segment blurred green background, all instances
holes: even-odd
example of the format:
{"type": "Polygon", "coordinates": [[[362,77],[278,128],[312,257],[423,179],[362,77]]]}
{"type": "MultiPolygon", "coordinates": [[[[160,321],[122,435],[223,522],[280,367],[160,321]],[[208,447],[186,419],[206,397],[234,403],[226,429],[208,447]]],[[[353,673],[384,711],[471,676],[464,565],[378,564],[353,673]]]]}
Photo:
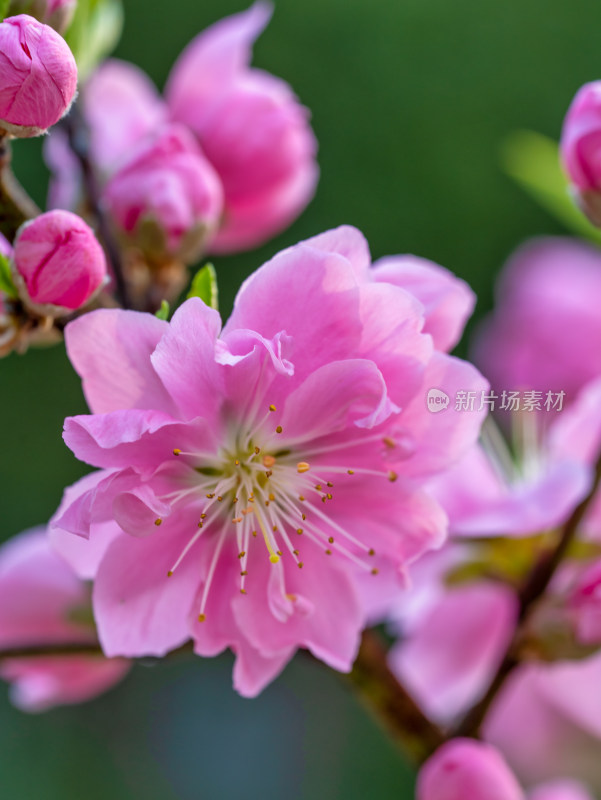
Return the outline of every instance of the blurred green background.
{"type": "MultiPolygon", "coordinates": [[[[503,3],[460,0],[277,0],[274,19],[256,46],[254,63],[288,80],[311,111],[320,146],[321,181],[315,201],[293,227],[257,252],[217,261],[224,314],[241,279],[280,248],[342,222],[354,223],[367,234],[374,256],[410,251],[440,262],[468,280],[479,295],[477,317],[491,305],[493,277],[510,251],[528,235],[562,231],[503,175],[499,165],[500,142],[515,128],[531,128],[557,138],[565,110],[579,84],[601,76],[601,4],[589,0],[507,0],[503,3]]],[[[300,657],[257,701],[242,701],[230,688],[231,658],[212,660],[185,659],[154,666],[137,666],[124,684],[97,701],[36,716],[21,715],[7,703],[5,686],[0,692],[0,796],[19,800],[105,800],[190,800],[198,798],[284,798],[288,800],[365,797],[400,800],[413,797],[411,771],[339,677],[300,657]]],[[[79,386],[60,347],[0,362],[2,539],[47,519],[57,506],[63,487],[81,475],[81,469],[61,442],[62,417],[85,410],[79,386]]],[[[180,0],[174,4],[154,0],[125,0],[126,25],[118,56],[136,61],[162,86],[172,62],[192,35],[218,18],[247,6],[238,0],[180,0]]],[[[17,175],[41,203],[47,178],[39,156],[39,142],[23,142],[14,147],[17,175]]]]}

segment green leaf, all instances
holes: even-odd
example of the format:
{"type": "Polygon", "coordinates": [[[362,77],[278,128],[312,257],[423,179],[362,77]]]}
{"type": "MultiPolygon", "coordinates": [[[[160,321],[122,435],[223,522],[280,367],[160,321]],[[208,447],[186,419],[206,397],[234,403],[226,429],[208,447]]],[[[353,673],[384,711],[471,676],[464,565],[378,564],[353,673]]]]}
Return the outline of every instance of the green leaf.
{"type": "Polygon", "coordinates": [[[161,303],[161,307],[155,312],[155,316],[159,319],[167,321],[169,319],[170,311],[170,305],[167,300],[163,299],[161,303]]]}
{"type": "Polygon", "coordinates": [[[10,0],[0,0],[0,20],[3,20],[7,15],[10,3],[10,0]]]}
{"type": "Polygon", "coordinates": [[[9,260],[4,255],[0,254],[0,290],[9,297],[14,299],[18,297],[18,292],[13,281],[9,260]]]}
{"type": "Polygon", "coordinates": [[[597,244],[601,245],[601,231],[594,227],[578,209],[569,195],[569,185],[560,165],[558,144],[551,139],[535,132],[527,131],[517,131],[509,136],[504,143],[502,154],[504,170],[543,207],[572,231],[591,240],[597,244]]]}
{"type": "Polygon", "coordinates": [[[100,61],[110,54],[117,44],[121,35],[123,24],[123,9],[121,0],[78,0],[76,12],[65,37],[73,53],[77,63],[80,82],[84,81],[94,69],[100,61]]]}
{"type": "Polygon", "coordinates": [[[215,269],[213,265],[208,263],[197,272],[192,281],[190,289],[187,298],[198,297],[208,306],[218,311],[218,292],[217,277],[215,269]]]}

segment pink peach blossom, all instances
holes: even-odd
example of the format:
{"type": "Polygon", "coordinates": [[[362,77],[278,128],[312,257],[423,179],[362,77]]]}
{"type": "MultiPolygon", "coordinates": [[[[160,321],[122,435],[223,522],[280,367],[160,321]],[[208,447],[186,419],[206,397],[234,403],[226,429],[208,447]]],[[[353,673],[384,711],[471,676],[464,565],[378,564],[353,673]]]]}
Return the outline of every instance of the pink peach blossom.
{"type": "Polygon", "coordinates": [[[12,258],[13,275],[24,301],[35,306],[51,306],[71,310],[84,306],[106,280],[107,268],[105,255],[92,230],[80,217],[67,211],[55,210],[42,214],[21,226],[16,237],[12,258]]]}
{"type": "Polygon", "coordinates": [[[298,647],[305,647],[336,670],[350,670],[366,618],[361,598],[363,576],[401,586],[403,566],[444,539],[445,517],[423,487],[425,479],[450,465],[477,436],[482,414],[448,411],[429,414],[424,398],[430,385],[482,389],[487,385],[470,365],[434,350],[431,337],[423,333],[424,307],[403,288],[374,280],[367,243],[356,229],[341,227],[282,252],[251,276],[239,292],[232,315],[222,331],[218,315],[196,298],[182,304],[169,324],[146,314],[106,310],[87,314],[66,327],[68,355],[81,377],[92,415],[66,419],[65,440],[78,457],[101,469],[68,491],[52,525],[57,548],[76,539],[81,546],[68,557],[75,566],[85,553],[85,536],[95,550],[85,569],[95,574],[94,607],[103,649],[109,655],[162,655],[192,637],[197,654],[211,656],[229,646],[236,654],[235,685],[243,695],[256,695],[282,668],[298,647]]]}
{"type": "MultiPolygon", "coordinates": [[[[49,541],[43,528],[24,533],[4,544],[0,550],[0,649],[25,648],[29,646],[91,644],[95,642],[95,630],[77,619],[89,606],[89,591],[67,565],[49,546],[49,541]]],[[[82,702],[106,690],[123,677],[130,665],[123,659],[108,660],[101,656],[75,654],[66,656],[53,655],[5,659],[0,664],[0,676],[11,683],[11,698],[16,705],[27,711],[41,711],[58,704],[82,702]]]]}
{"type": "Polygon", "coordinates": [[[37,136],[55,124],[69,109],[75,94],[77,82],[77,67],[73,56],[63,38],[50,27],[39,22],[32,17],[23,14],[7,18],[0,25],[0,127],[17,136],[37,136]]]}
{"type": "Polygon", "coordinates": [[[212,244],[213,252],[232,252],[257,246],[279,232],[295,219],[313,196],[318,178],[318,170],[315,159],[317,144],[308,121],[309,113],[299,103],[288,84],[266,72],[249,67],[252,45],[269,20],[272,10],[268,3],[257,2],[247,11],[225,18],[203,32],[188,45],[174,66],[167,84],[166,96],[172,118],[188,125],[197,136],[205,154],[220,176],[225,190],[225,211],[224,224],[212,244]]]}
{"type": "Polygon", "coordinates": [[[572,183],[577,189],[585,192],[599,190],[601,186],[601,81],[594,81],[581,87],[574,98],[565,118],[561,139],[561,154],[564,167],[572,183]]]}
{"type": "Polygon", "coordinates": [[[574,239],[549,237],[530,241],[517,250],[504,268],[497,285],[495,310],[477,331],[473,351],[474,361],[484,372],[498,392],[528,389],[566,393],[564,405],[568,405],[587,382],[601,375],[601,319],[598,310],[601,299],[601,253],[594,247],[574,239]]]}

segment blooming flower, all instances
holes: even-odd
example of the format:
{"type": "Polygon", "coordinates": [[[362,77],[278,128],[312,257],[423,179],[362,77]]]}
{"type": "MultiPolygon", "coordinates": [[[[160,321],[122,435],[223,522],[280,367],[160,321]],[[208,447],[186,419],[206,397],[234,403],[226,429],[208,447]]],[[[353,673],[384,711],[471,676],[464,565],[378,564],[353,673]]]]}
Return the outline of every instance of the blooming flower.
{"type": "Polygon", "coordinates": [[[15,240],[11,263],[15,282],[25,304],[51,312],[56,309],[75,310],[86,304],[107,279],[107,267],[104,252],[90,227],[78,216],[68,211],[54,210],[42,214],[21,226],[15,240]]]}
{"type": "MultiPolygon", "coordinates": [[[[62,559],[50,548],[48,539],[43,528],[24,533],[4,544],[0,550],[0,650],[32,646],[94,644],[96,637],[86,618],[89,613],[89,594],[87,589],[62,559]]],[[[130,665],[123,659],[108,660],[100,655],[25,655],[0,661],[0,677],[12,683],[11,696],[14,704],[27,711],[41,711],[58,704],[81,702],[103,692],[124,676],[130,665]]]]}
{"type": "Polygon", "coordinates": [[[62,37],[51,28],[26,15],[22,15],[6,18],[0,25],[0,127],[16,136],[37,136],[55,124],[68,110],[75,94],[77,81],[77,68],[73,55],[62,37]]]}
{"type": "MultiPolygon", "coordinates": [[[[64,439],[78,457],[102,469],[68,491],[53,522],[55,543],[62,548],[76,533],[93,543],[94,607],[102,646],[108,655],[161,655],[192,637],[197,654],[214,655],[229,646],[236,653],[235,686],[245,695],[255,695],[288,661],[297,647],[305,647],[337,670],[349,670],[367,614],[361,600],[364,577],[401,584],[403,568],[419,554],[443,541],[446,520],[435,502],[421,487],[426,477],[447,467],[477,436],[481,415],[453,411],[429,414],[424,397],[428,386],[482,388],[486,384],[471,366],[435,350],[430,336],[423,333],[424,307],[405,289],[375,280],[366,243],[357,230],[342,227],[280,253],[247,280],[238,295],[232,316],[220,334],[220,317],[196,298],[183,303],[169,324],[145,314],[107,310],[90,313],[67,326],[66,339],[70,359],[81,376],[92,415],[67,419],[64,439]]],[[[66,556],[80,569],[85,546],[66,556]]]]}

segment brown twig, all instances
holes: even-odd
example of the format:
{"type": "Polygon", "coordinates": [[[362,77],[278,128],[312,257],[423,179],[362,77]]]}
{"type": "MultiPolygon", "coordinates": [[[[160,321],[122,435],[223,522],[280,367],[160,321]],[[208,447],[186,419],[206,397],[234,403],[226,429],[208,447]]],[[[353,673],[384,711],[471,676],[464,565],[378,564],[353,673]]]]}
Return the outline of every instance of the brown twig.
{"type": "Polygon", "coordinates": [[[507,679],[520,663],[518,651],[524,625],[536,603],[544,594],[575,537],[579,527],[601,483],[601,456],[596,464],[594,480],[590,491],[575,509],[563,528],[557,545],[552,551],[544,556],[534,568],[519,594],[519,610],[515,633],[503,659],[487,691],[480,701],[470,709],[453,732],[453,736],[478,736],[480,728],[490,707],[507,679]]]}
{"type": "Polygon", "coordinates": [[[15,178],[11,168],[11,147],[8,137],[0,131],[0,232],[12,243],[19,227],[29,219],[38,215],[40,211],[15,178]]]}
{"type": "Polygon", "coordinates": [[[364,632],[359,653],[350,677],[362,700],[384,723],[405,751],[418,765],[446,741],[444,734],[423,712],[415,701],[399,682],[388,666],[386,650],[377,633],[368,630],[364,632]]]}

